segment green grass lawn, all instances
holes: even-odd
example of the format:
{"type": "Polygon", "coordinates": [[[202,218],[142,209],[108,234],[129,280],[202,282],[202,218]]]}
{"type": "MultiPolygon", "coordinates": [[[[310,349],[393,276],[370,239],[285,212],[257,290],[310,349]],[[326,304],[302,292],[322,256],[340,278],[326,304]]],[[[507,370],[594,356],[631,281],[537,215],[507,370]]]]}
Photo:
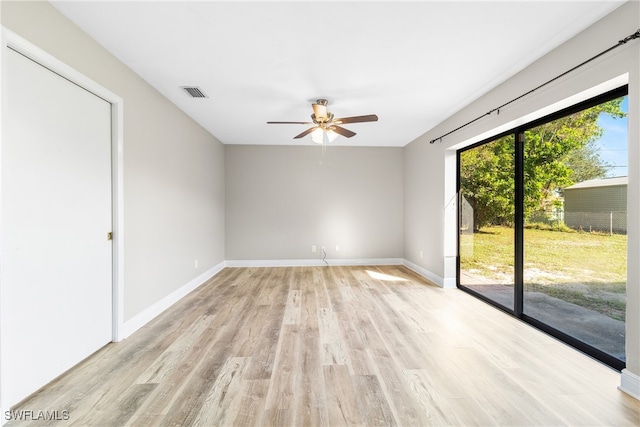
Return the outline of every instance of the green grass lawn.
{"type": "MultiPolygon", "coordinates": [[[[578,304],[620,320],[624,320],[626,283],[626,258],[627,236],[580,232],[568,232],[534,229],[524,229],[524,273],[525,291],[537,291],[578,304]]],[[[497,283],[513,284],[514,232],[512,228],[504,227],[486,227],[479,232],[471,234],[462,234],[460,242],[461,270],[476,277],[481,277],[497,283]]]]}

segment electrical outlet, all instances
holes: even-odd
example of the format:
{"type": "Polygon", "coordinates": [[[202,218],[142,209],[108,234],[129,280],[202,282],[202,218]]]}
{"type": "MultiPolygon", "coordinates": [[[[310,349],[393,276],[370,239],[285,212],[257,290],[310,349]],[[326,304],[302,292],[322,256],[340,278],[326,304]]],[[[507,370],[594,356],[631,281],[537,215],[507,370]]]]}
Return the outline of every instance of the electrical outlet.
{"type": "Polygon", "coordinates": [[[335,249],[336,251],[340,251],[340,246],[338,245],[336,245],[335,249]]]}
{"type": "Polygon", "coordinates": [[[321,250],[323,253],[327,251],[326,250],[325,246],[323,246],[322,245],[321,250]]]}
{"type": "Polygon", "coordinates": [[[198,268],[198,260],[196,260],[198,259],[194,260],[194,268],[198,268]]]}
{"type": "Polygon", "coordinates": [[[317,253],[317,250],[316,245],[312,245],[311,247],[311,251],[315,253],[316,251],[317,253]]]}
{"type": "Polygon", "coordinates": [[[422,260],[423,256],[423,251],[419,251],[419,256],[422,260]]]}

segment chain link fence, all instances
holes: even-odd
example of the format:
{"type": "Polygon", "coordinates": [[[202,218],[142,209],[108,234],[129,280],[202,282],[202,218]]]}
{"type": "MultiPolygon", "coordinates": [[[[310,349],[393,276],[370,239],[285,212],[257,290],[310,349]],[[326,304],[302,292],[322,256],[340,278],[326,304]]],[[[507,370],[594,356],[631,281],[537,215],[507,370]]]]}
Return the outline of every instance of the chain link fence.
{"type": "Polygon", "coordinates": [[[564,224],[574,229],[590,232],[595,231],[620,234],[627,234],[627,211],[601,211],[599,212],[564,212],[564,224]]]}

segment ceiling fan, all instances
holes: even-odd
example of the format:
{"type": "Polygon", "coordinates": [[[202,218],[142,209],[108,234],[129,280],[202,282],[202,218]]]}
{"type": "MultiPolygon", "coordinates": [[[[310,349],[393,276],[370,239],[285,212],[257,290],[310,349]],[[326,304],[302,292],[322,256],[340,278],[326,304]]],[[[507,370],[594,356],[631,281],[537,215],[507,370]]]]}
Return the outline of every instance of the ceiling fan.
{"type": "Polygon", "coordinates": [[[270,121],[266,124],[294,124],[315,125],[294,137],[294,139],[303,138],[310,133],[314,142],[319,143],[331,142],[339,135],[350,138],[356,135],[356,133],[342,127],[339,125],[351,123],[370,122],[379,120],[376,114],[338,118],[334,118],[334,114],[327,110],[328,101],[325,99],[319,99],[312,104],[313,112],[311,116],[312,122],[290,122],[270,121]]]}

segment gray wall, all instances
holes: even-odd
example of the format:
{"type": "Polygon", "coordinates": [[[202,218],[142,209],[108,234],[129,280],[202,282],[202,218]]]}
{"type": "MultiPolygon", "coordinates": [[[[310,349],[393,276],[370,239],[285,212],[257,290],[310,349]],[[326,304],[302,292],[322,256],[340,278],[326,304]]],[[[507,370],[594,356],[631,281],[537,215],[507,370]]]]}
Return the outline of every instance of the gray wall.
{"type": "Polygon", "coordinates": [[[623,234],[627,232],[627,184],[623,185],[577,188],[565,188],[564,193],[564,223],[571,228],[588,231],[594,230],[619,233],[623,234]]]}
{"type": "Polygon", "coordinates": [[[628,218],[627,329],[626,333],[627,371],[640,376],[640,265],[640,159],[640,45],[637,41],[623,46],[585,67],[558,80],[543,89],[500,110],[500,115],[492,114],[434,144],[428,142],[436,138],[551,79],[615,44],[640,28],[640,2],[634,1],[625,4],[572,39],[533,63],[513,77],[484,95],[405,147],[405,205],[404,258],[438,282],[455,285],[456,231],[456,150],[500,133],[618,86],[628,79],[629,87],[629,151],[628,218]]]}
{"type": "Polygon", "coordinates": [[[226,260],[265,260],[320,259],[320,246],[327,246],[327,258],[356,259],[403,258],[403,153],[402,148],[328,147],[324,153],[321,147],[305,146],[242,146],[225,146],[226,188],[226,260]],[[311,245],[317,245],[318,253],[311,252],[311,245]],[[340,251],[335,250],[336,245],[340,245],[340,251]]]}
{"type": "Polygon", "coordinates": [[[623,185],[610,185],[597,187],[573,188],[564,188],[564,206],[565,212],[599,212],[622,211],[626,212],[627,206],[627,184],[623,185]]]}
{"type": "Polygon", "coordinates": [[[124,106],[124,196],[125,255],[124,320],[128,320],[209,269],[224,261],[224,146],[86,34],[46,2],[6,2],[2,1],[2,24],[6,27],[123,98],[124,106]],[[194,258],[199,260],[199,268],[194,268],[194,258]]]}

